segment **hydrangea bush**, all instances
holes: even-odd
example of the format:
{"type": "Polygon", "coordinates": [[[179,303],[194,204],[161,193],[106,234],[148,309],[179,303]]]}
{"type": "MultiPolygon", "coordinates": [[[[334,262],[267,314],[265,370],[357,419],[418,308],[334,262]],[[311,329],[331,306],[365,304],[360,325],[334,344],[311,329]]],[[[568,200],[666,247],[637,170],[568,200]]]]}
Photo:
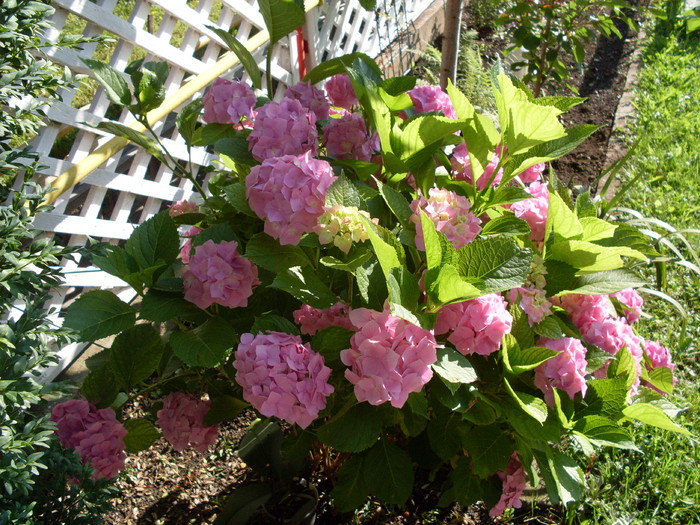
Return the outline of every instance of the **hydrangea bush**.
{"type": "Polygon", "coordinates": [[[262,417],[289,423],[285,447],[324,454],[340,468],[332,473],[334,505],[343,512],[355,509],[371,497],[388,504],[403,504],[412,493],[417,469],[432,471],[441,485],[440,504],[485,502],[493,516],[520,505],[523,488],[544,482],[552,503],[568,504],[584,496],[585,478],[577,461],[588,461],[600,447],[636,448],[625,426],[633,420],[685,433],[671,419],[666,395],[673,387],[673,361],[666,347],[636,336],[633,324],[642,314],[641,279],[625,267],[630,260],[646,260],[650,250],[635,230],[598,219],[596,205],[586,194],[573,201],[554,176],[545,177],[545,164],[569,152],[595,130],[594,125],[564,129],[558,117],[581,99],[535,97],[500,71],[494,74],[498,121],[479,114],[459,90],[417,85],[414,78],[384,79],[375,63],[360,53],[324,62],[277,102],[261,97],[253,108],[248,86],[219,80],[204,97],[184,109],[177,124],[187,143],[211,143],[225,166],[209,182],[200,202],[176,203],[139,226],[124,247],[110,247],[94,264],[129,283],[142,296],[138,306],[128,305],[107,290],[84,293],[68,310],[65,321],[85,341],[116,334],[112,347],[94,357],[82,393],[87,400],[58,405],[54,412],[61,439],[95,466],[97,476],[112,477],[123,460],[122,449],[132,453],[149,446],[162,433],[175,449],[215,447],[218,424],[251,405],[262,417]],[[118,423],[113,411],[119,412],[126,398],[150,398],[154,413],[118,423]]]}

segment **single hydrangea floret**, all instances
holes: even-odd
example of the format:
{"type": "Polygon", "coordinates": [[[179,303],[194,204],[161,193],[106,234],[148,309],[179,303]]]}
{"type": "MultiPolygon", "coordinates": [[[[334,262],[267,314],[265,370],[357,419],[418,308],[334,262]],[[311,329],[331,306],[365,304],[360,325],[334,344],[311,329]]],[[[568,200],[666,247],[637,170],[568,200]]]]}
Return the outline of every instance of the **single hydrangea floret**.
{"type": "Polygon", "coordinates": [[[237,250],[237,243],[233,241],[216,243],[212,240],[208,240],[204,244],[197,246],[183,275],[185,294],[185,299],[204,309],[215,303],[230,308],[247,306],[248,298],[253,294],[253,288],[259,284],[257,267],[248,259],[239,254],[237,250]]]}
{"type": "Polygon", "coordinates": [[[512,288],[507,295],[509,301],[513,303],[517,302],[520,308],[527,314],[528,322],[531,327],[540,322],[546,317],[552,314],[551,308],[552,304],[547,298],[545,290],[532,286],[512,288]]]}
{"type": "Polygon", "coordinates": [[[395,408],[402,408],[410,393],[419,392],[432,377],[431,365],[437,360],[437,344],[432,332],[412,324],[387,312],[379,312],[363,308],[353,310],[350,314],[350,319],[357,331],[351,338],[351,348],[340,352],[341,361],[351,369],[345,371],[345,376],[354,386],[355,395],[358,401],[378,405],[389,401],[395,408]]]}
{"type": "Polygon", "coordinates": [[[186,392],[172,392],[163,399],[163,408],[157,412],[157,423],[161,428],[166,439],[177,452],[193,446],[199,451],[204,452],[215,443],[218,435],[218,425],[204,425],[204,419],[211,407],[211,402],[207,400],[202,400],[186,392]]]}
{"type": "Polygon", "coordinates": [[[284,245],[297,244],[304,234],[313,232],[317,226],[319,217],[323,214],[326,193],[336,178],[329,163],[323,160],[315,159],[308,153],[298,156],[289,155],[265,160],[261,165],[254,166],[246,178],[246,194],[250,208],[261,218],[265,220],[264,231],[284,245]]]}
{"type": "Polygon", "coordinates": [[[514,451],[509,461],[505,472],[498,472],[497,474],[502,483],[502,494],[498,502],[489,512],[490,517],[496,517],[502,515],[507,508],[519,508],[522,506],[521,497],[526,487],[526,475],[522,463],[514,451]]]}
{"type": "Polygon", "coordinates": [[[255,120],[253,129],[248,138],[249,147],[253,157],[259,161],[287,155],[301,155],[309,151],[316,155],[318,147],[318,137],[315,114],[302,106],[298,100],[286,98],[278,102],[271,102],[259,108],[255,120]]]}
{"type": "Polygon", "coordinates": [[[328,382],[332,370],[325,365],[323,357],[312,350],[308,344],[303,344],[299,336],[270,331],[256,335],[249,333],[242,334],[235,356],[236,381],[243,389],[243,398],[267,417],[277,417],[305,429],[326,406],[326,398],[335,390],[328,382]]]}
{"type": "Polygon", "coordinates": [[[466,198],[448,190],[431,188],[427,199],[422,196],[412,202],[410,206],[414,213],[410,220],[416,225],[416,233],[415,242],[418,249],[424,251],[425,247],[421,218],[419,210],[423,210],[433,222],[437,231],[445,235],[452,243],[456,249],[458,249],[474,240],[481,230],[481,222],[470,210],[472,205],[466,198]]]}

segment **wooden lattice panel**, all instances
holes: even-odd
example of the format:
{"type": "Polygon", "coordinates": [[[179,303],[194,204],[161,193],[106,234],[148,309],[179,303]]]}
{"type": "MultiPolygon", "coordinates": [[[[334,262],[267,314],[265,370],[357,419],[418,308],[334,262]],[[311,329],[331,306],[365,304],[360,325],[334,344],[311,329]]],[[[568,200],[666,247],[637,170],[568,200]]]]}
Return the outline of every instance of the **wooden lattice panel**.
{"type": "MultiPolygon", "coordinates": [[[[210,25],[228,30],[235,27],[237,38],[244,43],[262,31],[264,24],[255,0],[136,0],[127,4],[113,0],[55,0],[54,29],[46,35],[49,41],[56,41],[65,26],[78,27],[86,37],[108,33],[117,41],[107,54],[102,45],[88,44],[81,50],[55,50],[51,59],[77,73],[91,74],[80,58],[102,59],[121,72],[136,58],[167,62],[171,69],[165,85],[167,97],[177,92],[190,80],[214,67],[227,50],[218,36],[205,26],[210,25]]],[[[177,200],[197,197],[190,181],[177,176],[138,147],[129,145],[108,159],[73,188],[56,199],[53,212],[38,215],[34,224],[67,245],[85,245],[90,238],[115,244],[125,241],[136,226],[177,200]]],[[[381,3],[375,12],[366,12],[357,0],[328,1],[308,12],[304,35],[308,42],[310,66],[349,52],[360,51],[375,56],[411,24],[430,1],[420,0],[381,3]]],[[[90,127],[108,119],[130,125],[134,119],[125,111],[121,112],[111,104],[102,89],[97,88],[86,97],[84,91],[68,93],[47,111],[49,124],[34,141],[33,147],[42,154],[42,175],[47,182],[74,166],[112,138],[110,134],[90,127]]],[[[93,289],[112,289],[126,302],[136,295],[124,282],[92,266],[84,260],[62,262],[65,286],[54,290],[48,305],[54,322],[60,323],[60,311],[81,292],[93,289]]],[[[275,98],[280,98],[285,87],[299,81],[296,35],[291,35],[277,44],[274,50],[271,73],[278,86],[275,98]]],[[[185,143],[177,134],[174,122],[178,107],[152,126],[177,161],[189,162],[185,143]]],[[[45,379],[52,379],[79,354],[83,345],[71,345],[60,350],[60,365],[44,372],[45,379]]],[[[195,172],[215,160],[204,148],[193,148],[191,159],[195,172]]],[[[223,76],[247,79],[245,72],[238,66],[223,76]]],[[[266,43],[252,53],[262,68],[266,43]]],[[[203,171],[199,182],[207,184],[203,171]]]]}

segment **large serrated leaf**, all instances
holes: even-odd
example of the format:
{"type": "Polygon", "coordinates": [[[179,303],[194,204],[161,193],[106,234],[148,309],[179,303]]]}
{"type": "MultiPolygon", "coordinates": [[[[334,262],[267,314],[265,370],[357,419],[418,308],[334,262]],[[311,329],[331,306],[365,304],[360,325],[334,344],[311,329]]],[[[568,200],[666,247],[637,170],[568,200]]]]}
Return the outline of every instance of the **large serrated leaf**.
{"type": "Polygon", "coordinates": [[[131,327],[135,323],[136,312],[130,306],[119,299],[114,293],[104,290],[95,290],[83,294],[67,309],[64,326],[75,330],[79,333],[78,337],[80,341],[94,341],[118,333],[131,327]]]}
{"type": "Polygon", "coordinates": [[[648,425],[693,437],[691,432],[673,422],[667,414],[660,407],[646,403],[636,403],[626,407],[622,410],[623,414],[628,418],[636,420],[648,425]]]}
{"type": "Polygon", "coordinates": [[[462,443],[471,457],[474,474],[482,478],[489,476],[499,471],[505,471],[509,460],[514,450],[514,444],[511,438],[497,424],[487,426],[473,426],[462,438],[462,443]]]}
{"type": "Polygon", "coordinates": [[[250,238],[246,246],[245,257],[249,259],[259,266],[276,273],[284,271],[294,267],[307,266],[310,262],[303,249],[298,246],[290,245],[282,245],[275,239],[264,233],[259,233],[250,238]]]}
{"type": "Polygon", "coordinates": [[[199,312],[203,314],[200,309],[190,302],[185,300],[180,293],[171,293],[150,289],[143,298],[139,314],[139,318],[155,322],[165,322],[177,317],[190,315],[199,312]]]}
{"type": "Polygon", "coordinates": [[[110,101],[120,106],[128,106],[131,102],[131,93],[128,85],[122,74],[107,64],[96,60],[80,58],[93,72],[96,80],[101,85],[110,101]]]}
{"type": "Polygon", "coordinates": [[[458,252],[459,272],[461,276],[476,278],[483,280],[483,293],[492,293],[508,290],[522,285],[530,270],[530,264],[532,257],[530,250],[520,248],[511,238],[495,237],[496,238],[478,239],[462,247],[458,252]]]}
{"type": "Polygon", "coordinates": [[[555,454],[548,449],[546,454],[535,450],[535,456],[541,472],[545,480],[545,484],[550,498],[554,504],[567,504],[581,499],[585,485],[585,481],[582,470],[574,460],[568,456],[561,454],[555,454]]]}
{"type": "Polygon", "coordinates": [[[325,197],[325,208],[337,206],[361,208],[362,199],[357,189],[345,175],[341,174],[329,187],[325,197]]]}
{"type": "Polygon", "coordinates": [[[167,211],[163,211],[152,217],[137,227],[127,241],[125,249],[133,258],[142,270],[156,266],[160,263],[170,264],[177,258],[179,251],[179,240],[177,227],[167,211]]]}
{"type": "Polygon", "coordinates": [[[134,454],[147,449],[161,436],[156,427],[151,422],[144,418],[134,418],[129,420],[124,423],[124,427],[128,432],[124,439],[125,451],[130,454],[134,454]]]}
{"type": "Polygon", "coordinates": [[[616,422],[604,417],[598,416],[586,416],[577,421],[573,428],[574,431],[582,434],[593,444],[597,446],[607,446],[624,449],[639,451],[628,432],[621,427],[616,422]]]}
{"type": "Polygon", "coordinates": [[[338,472],[336,483],[331,493],[335,507],[342,512],[350,512],[358,508],[366,499],[369,495],[369,490],[364,480],[365,479],[363,467],[364,461],[364,455],[353,455],[348,458],[338,472]]]}
{"type": "Polygon", "coordinates": [[[151,324],[139,324],[119,334],[115,339],[109,351],[110,366],[120,386],[127,390],[149,377],[157,369],[163,350],[163,344],[159,335],[151,324]]]}
{"type": "Polygon", "coordinates": [[[116,122],[106,121],[102,121],[95,127],[117,136],[121,137],[139,146],[155,157],[163,162],[164,158],[163,152],[158,145],[153,139],[142,133],[125,125],[116,122]]]}
{"type": "Polygon", "coordinates": [[[378,409],[373,407],[366,403],[358,403],[345,412],[341,412],[318,429],[318,438],[324,443],[341,452],[360,452],[367,449],[375,444],[381,433],[382,417],[378,409]]]}
{"type": "Polygon", "coordinates": [[[432,365],[432,369],[442,378],[452,383],[457,383],[468,384],[477,380],[478,376],[470,362],[461,354],[453,349],[446,347],[437,350],[437,361],[432,365]]]}
{"type": "Polygon", "coordinates": [[[176,356],[188,365],[208,367],[216,366],[222,362],[228,350],[232,348],[236,334],[227,322],[219,318],[213,318],[193,330],[173,332],[170,337],[170,343],[176,356]]]}
{"type": "Polygon", "coordinates": [[[597,272],[581,276],[575,279],[573,288],[556,293],[559,296],[572,293],[594,295],[608,295],[622,290],[628,288],[636,288],[649,284],[629,270],[623,269],[606,271],[597,272]]]}
{"type": "Polygon", "coordinates": [[[313,269],[308,266],[301,267],[295,266],[279,273],[270,285],[270,287],[286,291],[301,301],[315,308],[321,309],[328,308],[336,303],[338,300],[337,296],[328,288],[327,284],[317,276],[313,269]]]}
{"type": "Polygon", "coordinates": [[[410,495],[413,487],[413,470],[412,463],[409,457],[399,446],[385,439],[381,439],[368,453],[363,464],[364,468],[364,481],[371,494],[383,502],[403,505],[410,495]]]}
{"type": "Polygon", "coordinates": [[[303,26],[305,22],[305,15],[304,8],[297,2],[293,0],[260,0],[259,7],[269,34],[270,46],[272,46],[282,38],[286,36],[297,28],[303,26]]]}
{"type": "Polygon", "coordinates": [[[216,33],[222,39],[229,49],[235,53],[248,74],[255,89],[261,89],[261,73],[256,61],[248,49],[228,31],[207,24],[206,27],[216,33]]]}

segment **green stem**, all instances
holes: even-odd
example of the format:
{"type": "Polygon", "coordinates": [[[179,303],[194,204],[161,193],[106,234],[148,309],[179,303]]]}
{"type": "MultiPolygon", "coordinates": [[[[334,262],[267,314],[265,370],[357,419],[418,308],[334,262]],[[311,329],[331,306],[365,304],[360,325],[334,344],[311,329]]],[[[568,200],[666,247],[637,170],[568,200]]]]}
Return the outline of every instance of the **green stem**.
{"type": "Polygon", "coordinates": [[[271,44],[268,48],[266,56],[266,81],[268,94],[268,98],[272,101],[274,96],[272,82],[271,67],[272,51],[273,47],[271,44]]]}

